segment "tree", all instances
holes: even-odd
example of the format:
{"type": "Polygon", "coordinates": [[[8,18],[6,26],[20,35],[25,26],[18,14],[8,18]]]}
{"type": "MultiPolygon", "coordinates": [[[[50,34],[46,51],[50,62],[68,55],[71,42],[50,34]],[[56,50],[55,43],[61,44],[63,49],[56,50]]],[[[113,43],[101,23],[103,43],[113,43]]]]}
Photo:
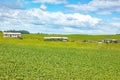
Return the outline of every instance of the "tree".
{"type": "Polygon", "coordinates": [[[3,32],[1,31],[0,31],[1,34],[3,32]]]}
{"type": "Polygon", "coordinates": [[[12,32],[24,34],[30,34],[30,32],[25,30],[8,30],[3,32],[12,32]]]}

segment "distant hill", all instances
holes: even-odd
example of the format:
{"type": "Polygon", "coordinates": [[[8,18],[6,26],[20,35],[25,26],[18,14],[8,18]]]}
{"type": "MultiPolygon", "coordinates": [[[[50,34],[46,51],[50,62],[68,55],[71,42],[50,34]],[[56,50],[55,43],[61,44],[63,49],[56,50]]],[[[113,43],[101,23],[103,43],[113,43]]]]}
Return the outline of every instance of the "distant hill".
{"type": "Polygon", "coordinates": [[[66,34],[68,35],[64,34],[65,35],[61,34],[23,34],[22,36],[27,39],[31,39],[38,40],[36,39],[41,40],[43,40],[44,37],[68,37],[68,40],[73,41],[77,41],[81,40],[79,41],[84,40],[100,40],[111,39],[115,39],[120,40],[120,35],[89,35],[75,34],[68,34],[70,35],[66,34]]]}
{"type": "MultiPolygon", "coordinates": [[[[120,40],[120,35],[89,35],[75,34],[31,34],[28,32],[21,31],[23,32],[19,31],[12,31],[15,32],[21,32],[22,33],[22,37],[25,39],[38,40],[43,40],[45,36],[46,37],[68,37],[68,40],[71,41],[75,41],[88,40],[100,40],[111,39],[115,39],[120,40]]],[[[3,37],[2,33],[0,31],[0,37],[3,37]]]]}

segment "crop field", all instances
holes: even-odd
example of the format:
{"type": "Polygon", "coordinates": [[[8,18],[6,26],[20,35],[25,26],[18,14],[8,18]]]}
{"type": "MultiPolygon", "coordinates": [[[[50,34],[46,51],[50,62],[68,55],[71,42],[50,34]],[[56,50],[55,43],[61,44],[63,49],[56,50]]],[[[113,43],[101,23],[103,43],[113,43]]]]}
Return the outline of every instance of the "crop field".
{"type": "Polygon", "coordinates": [[[23,39],[11,38],[3,38],[1,32],[0,34],[0,80],[120,80],[120,43],[116,43],[106,44],[105,43],[101,44],[93,43],[94,42],[86,43],[82,42],[82,40],[100,40],[108,38],[116,39],[120,40],[120,35],[57,35],[37,34],[24,34],[22,35],[23,39]],[[44,41],[43,38],[45,36],[66,36],[69,38],[69,42],[51,41],[44,41]]]}

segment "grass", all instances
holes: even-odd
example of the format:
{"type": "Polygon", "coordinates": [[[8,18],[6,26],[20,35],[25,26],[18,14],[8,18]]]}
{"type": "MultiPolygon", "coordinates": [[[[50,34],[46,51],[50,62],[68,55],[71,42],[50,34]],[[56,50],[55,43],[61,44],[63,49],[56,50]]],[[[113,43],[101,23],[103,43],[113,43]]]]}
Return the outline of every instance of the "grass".
{"type": "MultiPolygon", "coordinates": [[[[68,35],[70,40],[78,40],[74,42],[47,42],[43,41],[43,37],[47,35],[36,35],[32,34],[28,35],[23,35],[24,39],[23,40],[8,38],[2,38],[2,36],[0,33],[0,80],[120,80],[120,44],[99,44],[99,45],[95,43],[84,43],[79,41],[84,39],[84,37],[77,37],[79,36],[74,37],[73,35],[68,35]]],[[[118,35],[113,37],[116,39],[119,39],[118,35]]],[[[94,39],[98,37],[100,36],[96,36],[91,39],[96,40],[94,39]]],[[[85,38],[90,40],[90,38],[86,36],[85,38]]],[[[98,39],[106,38],[102,36],[98,39]]]]}
{"type": "Polygon", "coordinates": [[[86,49],[60,48],[42,47],[25,46],[11,45],[5,44],[1,44],[0,47],[0,78],[3,79],[9,79],[7,80],[16,79],[21,79],[30,80],[28,79],[35,80],[39,79],[48,80],[59,80],[57,79],[66,80],[74,79],[77,80],[84,80],[82,79],[89,80],[114,80],[112,79],[119,80],[120,78],[120,55],[120,51],[118,50],[96,50],[86,49]]]}
{"type": "Polygon", "coordinates": [[[18,39],[14,38],[4,38],[3,39],[2,34],[0,34],[0,43],[9,44],[25,45],[36,46],[47,46],[51,47],[66,48],[76,48],[91,49],[114,49],[118,50],[120,49],[120,45],[118,44],[108,44],[110,45],[106,44],[99,44],[91,42],[92,43],[84,43],[81,41],[85,39],[88,40],[92,40],[90,39],[95,40],[96,38],[96,41],[99,37],[99,40],[105,39],[106,37],[107,36],[111,36],[111,39],[116,39],[120,40],[120,35],[56,35],[54,34],[55,35],[40,34],[24,34],[22,35],[23,39],[23,40],[18,39]],[[68,42],[60,42],[48,41],[44,41],[43,38],[45,36],[68,36],[69,40],[68,42]],[[72,40],[75,40],[73,43],[72,40]]]}
{"type": "Polygon", "coordinates": [[[24,39],[30,39],[39,40],[43,40],[43,37],[48,36],[46,37],[53,36],[65,36],[69,38],[69,41],[76,40],[74,41],[87,40],[98,40],[111,39],[116,39],[120,40],[120,35],[88,35],[76,34],[64,35],[66,34],[60,35],[62,34],[33,34],[27,35],[29,34],[23,34],[22,37],[23,35],[24,39]]]}

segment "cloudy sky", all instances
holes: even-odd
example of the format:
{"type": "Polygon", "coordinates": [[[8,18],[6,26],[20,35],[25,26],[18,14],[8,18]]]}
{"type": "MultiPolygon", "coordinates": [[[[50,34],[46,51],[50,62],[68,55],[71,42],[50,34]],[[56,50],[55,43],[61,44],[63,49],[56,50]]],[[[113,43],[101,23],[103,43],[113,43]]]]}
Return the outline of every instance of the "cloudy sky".
{"type": "Polygon", "coordinates": [[[53,33],[72,34],[119,34],[120,32],[120,0],[0,0],[0,30],[4,31],[5,30],[27,30],[31,32],[32,33],[38,33],[36,32],[43,33],[53,33]]]}

